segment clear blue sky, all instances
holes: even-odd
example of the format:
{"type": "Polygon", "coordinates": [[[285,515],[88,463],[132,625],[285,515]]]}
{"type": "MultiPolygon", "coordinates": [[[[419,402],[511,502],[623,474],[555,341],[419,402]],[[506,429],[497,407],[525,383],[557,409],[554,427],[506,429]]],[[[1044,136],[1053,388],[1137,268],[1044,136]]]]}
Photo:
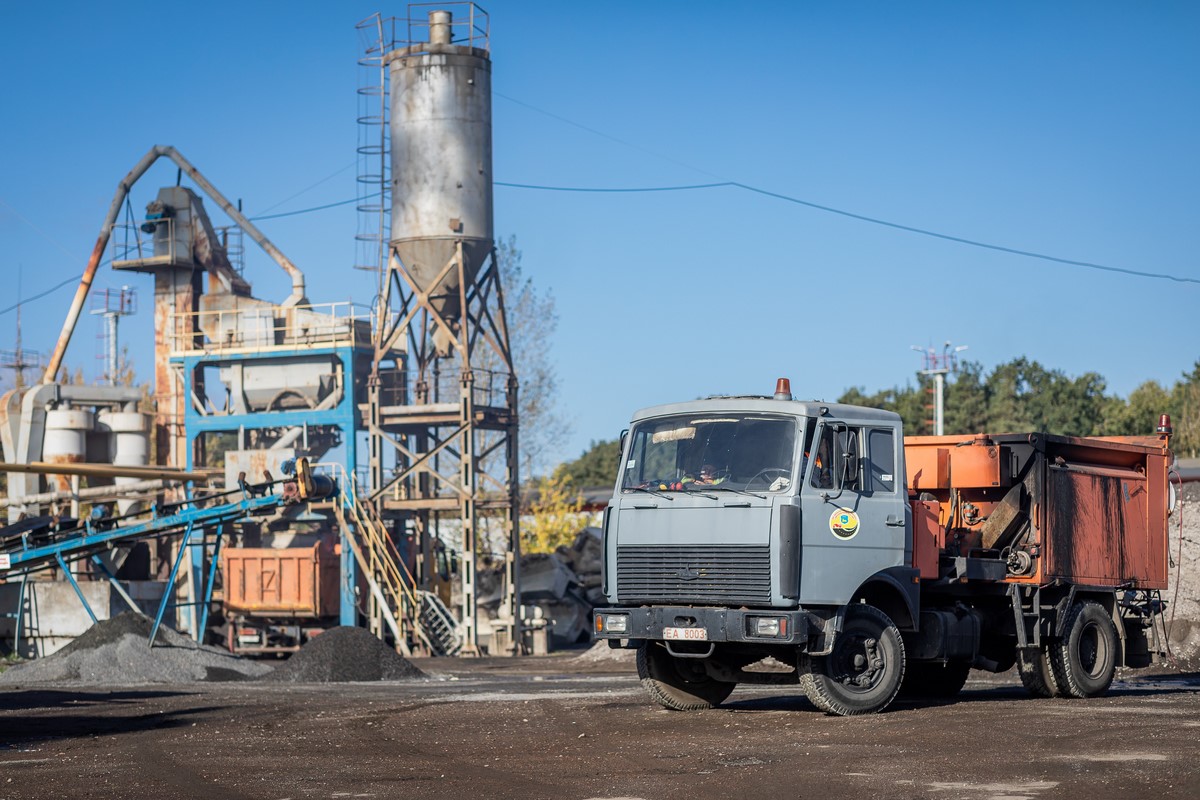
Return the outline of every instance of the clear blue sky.
{"type": "MultiPolygon", "coordinates": [[[[495,176],[499,181],[585,187],[649,187],[731,180],[896,223],[1070,259],[1199,279],[1200,6],[1193,3],[766,2],[561,3],[491,1],[495,104],[495,176]]],[[[561,377],[560,403],[574,430],[557,455],[573,458],[593,439],[612,437],[636,407],[719,392],[767,392],[785,374],[801,397],[833,398],[853,384],[875,389],[909,381],[920,362],[909,346],[955,341],[988,368],[1022,354],[1073,375],[1095,370],[1122,396],[1149,378],[1170,384],[1200,357],[1200,285],[1133,277],[994,252],[857,221],[733,188],[649,194],[565,194],[496,188],[496,233],[517,236],[527,274],[557,298],[559,336],[546,345],[561,377]]],[[[301,209],[354,197],[358,39],[353,24],[375,11],[403,16],[406,6],[365,3],[59,3],[53,15],[33,3],[0,2],[0,272],[5,278],[2,307],[14,302],[18,266],[26,297],[81,272],[120,177],[154,144],[173,144],[252,215],[328,178],[273,211],[301,209]]],[[[307,273],[312,301],[371,300],[371,279],[353,270],[355,214],[346,207],[261,223],[264,231],[307,273]]],[[[73,290],[70,286],[25,307],[25,346],[51,350],[73,290]]],[[[134,275],[144,310],[122,324],[140,375],[151,376],[151,281],[134,275]]],[[[247,272],[259,296],[281,301],[289,286],[281,271],[256,252],[247,272]]],[[[97,321],[88,317],[77,330],[67,361],[95,375],[97,321]]],[[[163,165],[144,179],[132,197],[138,212],[176,173],[163,165]]],[[[0,347],[12,347],[16,314],[0,315],[0,347]]],[[[105,269],[96,286],[118,287],[123,278],[105,269]]]]}

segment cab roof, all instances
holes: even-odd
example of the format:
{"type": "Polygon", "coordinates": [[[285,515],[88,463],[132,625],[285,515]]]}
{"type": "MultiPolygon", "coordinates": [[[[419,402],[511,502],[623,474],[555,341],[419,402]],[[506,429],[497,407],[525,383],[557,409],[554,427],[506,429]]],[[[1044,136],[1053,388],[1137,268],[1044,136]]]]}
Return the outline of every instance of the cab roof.
{"type": "Polygon", "coordinates": [[[880,422],[899,425],[901,418],[894,412],[862,406],[817,401],[779,400],[762,396],[722,396],[649,407],[636,411],[631,421],[635,423],[646,419],[681,414],[693,414],[717,412],[729,412],[773,413],[801,417],[825,417],[847,421],[880,422]]]}

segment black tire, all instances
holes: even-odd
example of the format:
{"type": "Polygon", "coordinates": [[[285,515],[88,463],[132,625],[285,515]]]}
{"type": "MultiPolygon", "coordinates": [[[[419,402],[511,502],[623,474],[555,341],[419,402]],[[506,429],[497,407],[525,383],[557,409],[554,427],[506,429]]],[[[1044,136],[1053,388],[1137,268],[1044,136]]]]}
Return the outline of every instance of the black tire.
{"type": "Polygon", "coordinates": [[[1049,698],[1062,696],[1057,679],[1052,668],[1045,647],[1040,650],[1025,650],[1018,648],[1017,653],[1017,666],[1018,674],[1025,689],[1032,697],[1049,698]]]}
{"type": "Polygon", "coordinates": [[[1063,636],[1050,647],[1049,652],[1051,668],[1063,697],[1088,698],[1102,695],[1108,690],[1114,677],[1119,646],[1117,632],[1111,616],[1100,604],[1092,601],[1082,601],[1074,604],[1068,612],[1063,627],[1063,636]]]}
{"type": "Polygon", "coordinates": [[[971,669],[971,663],[964,661],[951,661],[946,663],[932,662],[911,662],[907,665],[900,692],[902,697],[950,698],[959,694],[965,685],[971,669]]]}
{"type": "Polygon", "coordinates": [[[643,687],[654,701],[666,708],[678,711],[690,711],[710,709],[720,704],[731,694],[737,684],[715,680],[709,676],[701,659],[678,658],[670,654],[662,645],[648,642],[638,648],[636,660],[638,673],[643,687]]]}
{"type": "Polygon", "coordinates": [[[847,611],[842,630],[836,637],[831,654],[801,659],[800,685],[810,701],[822,711],[841,716],[875,713],[887,707],[899,692],[905,670],[905,646],[898,628],[886,614],[870,605],[854,604],[847,611]]]}

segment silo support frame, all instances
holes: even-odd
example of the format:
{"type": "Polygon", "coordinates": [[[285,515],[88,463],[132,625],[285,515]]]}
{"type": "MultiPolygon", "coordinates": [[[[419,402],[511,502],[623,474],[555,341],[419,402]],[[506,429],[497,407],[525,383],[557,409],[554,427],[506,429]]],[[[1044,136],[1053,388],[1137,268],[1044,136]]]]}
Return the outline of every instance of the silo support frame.
{"type": "Polygon", "coordinates": [[[493,250],[485,268],[468,277],[462,241],[431,283],[421,288],[394,250],[389,257],[375,330],[375,347],[368,412],[372,462],[370,496],[382,514],[390,502],[411,516],[427,576],[431,517],[454,519],[461,526],[462,544],[460,575],[462,605],[458,623],[463,637],[462,655],[480,655],[477,587],[481,509],[502,515],[502,534],[507,541],[501,569],[504,585],[501,601],[501,629],[511,624],[511,635],[495,639],[507,652],[520,653],[519,584],[519,499],[517,457],[517,388],[499,271],[493,250]],[[386,361],[396,362],[400,343],[406,343],[402,402],[386,403],[381,390],[386,361]],[[439,366],[447,357],[458,361],[458,393],[438,391],[439,366]],[[481,374],[504,372],[508,379],[498,393],[479,383],[481,374]],[[456,291],[459,314],[453,317],[439,309],[438,300],[456,291]],[[394,453],[395,468],[385,469],[385,453],[394,453]],[[494,475],[484,468],[494,460],[494,475]],[[439,289],[454,287],[438,296],[439,289]]]}

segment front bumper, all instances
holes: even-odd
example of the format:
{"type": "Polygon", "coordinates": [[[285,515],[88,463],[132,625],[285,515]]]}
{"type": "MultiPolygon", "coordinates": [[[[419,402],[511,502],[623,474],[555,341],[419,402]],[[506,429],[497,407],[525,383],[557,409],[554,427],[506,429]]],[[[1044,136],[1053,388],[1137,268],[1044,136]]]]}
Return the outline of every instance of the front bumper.
{"type": "Polygon", "coordinates": [[[821,630],[821,622],[805,611],[768,609],[755,610],[712,607],[664,606],[629,608],[599,608],[594,611],[593,632],[596,639],[664,640],[664,628],[701,628],[706,634],[702,641],[765,644],[807,644],[810,634],[821,630]],[[761,618],[784,620],[781,635],[756,635],[756,620],[761,618]],[[596,619],[606,619],[611,615],[622,615],[627,617],[624,630],[609,631],[606,626],[596,627],[596,619]]]}

